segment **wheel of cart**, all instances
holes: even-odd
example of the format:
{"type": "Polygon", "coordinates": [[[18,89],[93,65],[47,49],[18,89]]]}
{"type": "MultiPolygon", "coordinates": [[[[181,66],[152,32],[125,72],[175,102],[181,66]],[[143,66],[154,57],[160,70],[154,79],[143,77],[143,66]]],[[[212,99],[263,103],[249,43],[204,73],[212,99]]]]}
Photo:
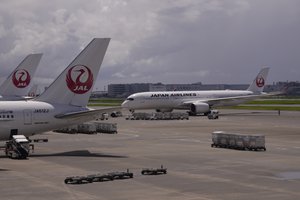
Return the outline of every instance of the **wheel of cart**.
{"type": "Polygon", "coordinates": [[[263,147],[263,150],[266,151],[266,149],[267,148],[263,147]]]}
{"type": "Polygon", "coordinates": [[[65,184],[68,184],[72,182],[72,179],[71,178],[67,178],[64,180],[65,184]]]}
{"type": "Polygon", "coordinates": [[[87,180],[86,178],[87,182],[92,183],[93,182],[93,178],[87,178],[87,180]]]}

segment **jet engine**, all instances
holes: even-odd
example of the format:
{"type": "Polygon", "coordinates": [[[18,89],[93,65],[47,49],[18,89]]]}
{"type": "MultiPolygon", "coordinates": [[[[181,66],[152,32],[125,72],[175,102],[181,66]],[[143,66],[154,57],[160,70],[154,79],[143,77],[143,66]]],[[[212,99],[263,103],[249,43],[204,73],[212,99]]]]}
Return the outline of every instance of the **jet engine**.
{"type": "Polygon", "coordinates": [[[206,103],[200,102],[195,103],[191,104],[191,105],[190,109],[191,113],[195,114],[195,115],[204,113],[204,114],[209,112],[210,110],[210,106],[206,103]]]}

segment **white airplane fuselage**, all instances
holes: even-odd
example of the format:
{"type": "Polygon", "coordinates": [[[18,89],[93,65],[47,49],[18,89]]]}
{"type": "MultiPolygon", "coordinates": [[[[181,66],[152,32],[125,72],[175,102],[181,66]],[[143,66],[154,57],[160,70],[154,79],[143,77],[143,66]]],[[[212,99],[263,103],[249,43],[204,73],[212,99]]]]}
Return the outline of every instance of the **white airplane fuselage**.
{"type": "Polygon", "coordinates": [[[68,126],[80,121],[80,119],[76,120],[59,119],[54,116],[68,112],[76,112],[85,110],[89,110],[88,108],[55,104],[50,104],[50,103],[28,100],[30,101],[0,101],[0,140],[8,140],[12,133],[16,134],[21,134],[27,136],[27,137],[36,134],[51,130],[57,128],[68,126]]]}
{"type": "Polygon", "coordinates": [[[169,112],[175,109],[189,109],[191,114],[199,114],[203,113],[205,114],[210,112],[212,107],[219,106],[230,106],[240,104],[259,97],[265,96],[266,93],[262,93],[264,88],[269,69],[268,67],[265,67],[260,70],[258,74],[249,86],[247,90],[220,90],[198,91],[179,91],[157,92],[148,92],[136,93],[130,96],[122,103],[122,107],[128,109],[132,111],[140,109],[154,109],[158,111],[165,112],[169,112]]]}
{"type": "MultiPolygon", "coordinates": [[[[211,91],[171,91],[165,92],[147,92],[137,93],[130,96],[123,102],[122,107],[127,108],[131,110],[140,109],[185,109],[189,106],[185,103],[190,102],[203,101],[213,99],[233,97],[253,95],[253,91],[241,90],[213,90],[211,91]]],[[[214,106],[221,106],[225,105],[227,106],[236,105],[250,100],[248,99],[236,99],[236,100],[214,104],[214,106]]]]}
{"type": "Polygon", "coordinates": [[[32,99],[32,97],[24,96],[1,96],[0,94],[0,101],[12,101],[27,100],[32,99]]]}

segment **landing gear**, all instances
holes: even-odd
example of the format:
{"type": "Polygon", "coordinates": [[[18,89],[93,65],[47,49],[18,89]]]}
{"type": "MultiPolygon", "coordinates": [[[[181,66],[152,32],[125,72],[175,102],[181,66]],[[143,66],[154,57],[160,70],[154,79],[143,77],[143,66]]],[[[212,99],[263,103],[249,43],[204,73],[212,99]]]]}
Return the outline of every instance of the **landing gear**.
{"type": "Polygon", "coordinates": [[[190,111],[187,112],[189,116],[196,116],[197,114],[197,113],[190,111]]]}

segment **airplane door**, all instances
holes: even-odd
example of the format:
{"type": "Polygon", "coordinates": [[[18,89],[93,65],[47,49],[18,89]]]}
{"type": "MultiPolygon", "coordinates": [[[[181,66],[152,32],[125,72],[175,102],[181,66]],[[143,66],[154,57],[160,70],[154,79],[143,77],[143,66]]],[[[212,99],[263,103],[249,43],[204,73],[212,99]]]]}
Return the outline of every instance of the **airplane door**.
{"type": "Polygon", "coordinates": [[[9,140],[10,138],[11,140],[13,135],[18,135],[18,129],[11,129],[10,134],[9,140]]]}
{"type": "Polygon", "coordinates": [[[32,123],[32,110],[23,110],[24,121],[24,125],[31,125],[32,123]]]}

